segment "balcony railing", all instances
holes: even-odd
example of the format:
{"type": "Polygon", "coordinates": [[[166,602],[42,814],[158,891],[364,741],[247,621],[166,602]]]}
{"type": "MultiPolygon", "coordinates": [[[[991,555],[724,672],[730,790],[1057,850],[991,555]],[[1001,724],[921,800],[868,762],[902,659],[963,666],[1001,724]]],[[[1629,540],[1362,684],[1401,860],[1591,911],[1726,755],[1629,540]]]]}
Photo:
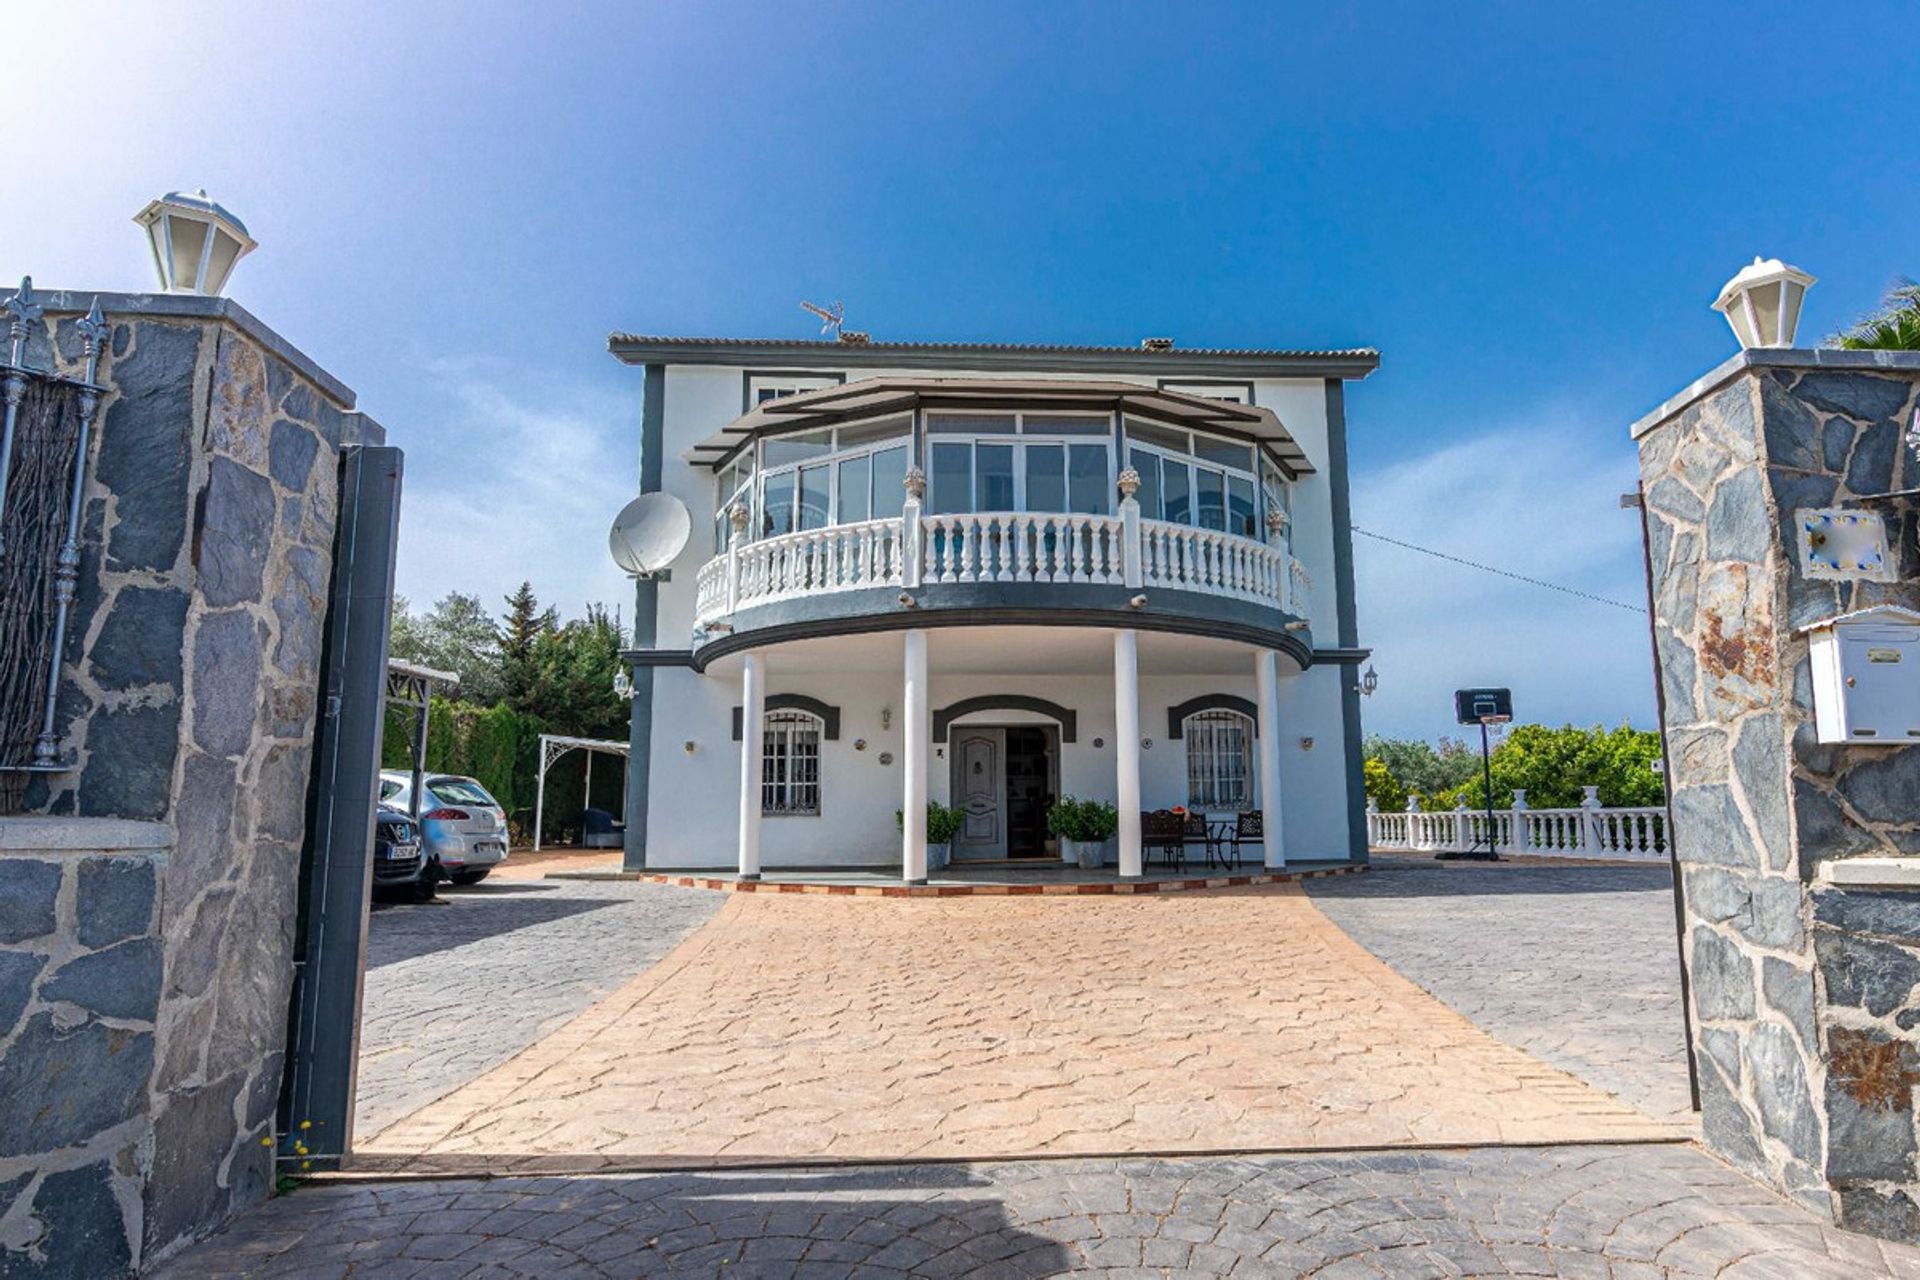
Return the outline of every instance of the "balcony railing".
{"type": "Polygon", "coordinates": [[[912,501],[903,517],[809,530],[749,543],[737,536],[734,545],[702,567],[695,582],[696,625],[722,618],[740,609],[805,595],[873,587],[987,583],[1069,583],[1186,590],[1268,605],[1299,617],[1307,614],[1309,582],[1304,570],[1286,549],[1225,532],[1142,518],[1129,498],[1118,515],[1027,513],[918,514],[912,501]]]}
{"type": "MultiPolygon", "coordinates": [[[[1589,858],[1663,861],[1667,858],[1665,809],[1658,806],[1603,808],[1597,798],[1597,788],[1588,787],[1581,807],[1530,809],[1523,790],[1516,792],[1512,808],[1492,811],[1494,850],[1501,853],[1552,855],[1589,858]]],[[[1440,812],[1381,812],[1370,801],[1367,818],[1370,847],[1422,851],[1462,851],[1487,848],[1487,812],[1462,807],[1440,812]]]]}

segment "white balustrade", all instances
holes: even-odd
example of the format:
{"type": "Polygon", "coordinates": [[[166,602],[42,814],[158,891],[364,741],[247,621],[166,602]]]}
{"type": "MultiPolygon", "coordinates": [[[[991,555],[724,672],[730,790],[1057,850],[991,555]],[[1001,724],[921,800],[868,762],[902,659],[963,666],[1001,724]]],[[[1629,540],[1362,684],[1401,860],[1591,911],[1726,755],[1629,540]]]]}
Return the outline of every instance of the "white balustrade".
{"type": "Polygon", "coordinates": [[[915,531],[896,518],[803,531],[734,546],[700,568],[695,585],[695,622],[715,621],[740,608],[816,593],[906,584],[911,533],[918,534],[920,582],[928,584],[1017,583],[1128,584],[1224,596],[1272,606],[1300,616],[1304,609],[1306,573],[1285,549],[1221,531],[1139,519],[1139,572],[1129,572],[1127,525],[1122,516],[1057,513],[951,513],[920,516],[915,531]]]}
{"type": "MultiPolygon", "coordinates": [[[[1495,809],[1493,816],[1496,852],[1613,860],[1667,861],[1665,809],[1657,806],[1605,808],[1595,803],[1578,807],[1495,809]]],[[[1453,810],[1441,812],[1368,813],[1369,844],[1374,848],[1416,851],[1462,851],[1475,842],[1485,849],[1488,816],[1484,810],[1453,810]]]]}

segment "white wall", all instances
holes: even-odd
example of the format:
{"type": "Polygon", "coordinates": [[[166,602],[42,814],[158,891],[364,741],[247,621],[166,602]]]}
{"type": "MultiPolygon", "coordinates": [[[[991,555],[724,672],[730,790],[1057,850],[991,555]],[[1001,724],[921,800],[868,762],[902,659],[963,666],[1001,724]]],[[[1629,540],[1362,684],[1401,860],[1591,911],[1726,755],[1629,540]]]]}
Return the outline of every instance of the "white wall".
{"type": "MultiPolygon", "coordinates": [[[[768,694],[803,693],[841,708],[840,738],[822,745],[822,814],[816,817],[766,817],[761,824],[761,854],[764,867],[895,864],[901,851],[894,815],[901,805],[903,748],[899,683],[865,673],[769,674],[768,694]],[[881,727],[882,707],[892,709],[891,726],[881,727]]],[[[737,680],[695,674],[685,668],[656,671],[648,863],[657,868],[728,867],[736,862],[740,744],[731,741],[731,709],[740,702],[737,680]],[[697,747],[691,756],[682,745],[691,739],[697,747]]],[[[1283,808],[1288,857],[1295,860],[1347,858],[1347,793],[1337,668],[1321,667],[1279,682],[1283,808]],[[1310,752],[1301,746],[1303,736],[1316,740],[1310,752]]],[[[1078,712],[1077,740],[1061,746],[1060,777],[1063,794],[1111,801],[1115,797],[1112,682],[1100,676],[1020,677],[940,674],[936,667],[931,677],[933,710],[970,696],[999,693],[1037,695],[1078,712]]],[[[1156,809],[1186,802],[1184,742],[1167,738],[1167,708],[1201,694],[1219,692],[1253,698],[1252,671],[1245,675],[1142,676],[1142,733],[1153,745],[1142,752],[1142,804],[1156,809]]],[[[930,763],[929,796],[946,803],[950,795],[945,745],[930,763]]],[[[1031,719],[1013,712],[968,717],[966,723],[1016,723],[1031,719]]]]}

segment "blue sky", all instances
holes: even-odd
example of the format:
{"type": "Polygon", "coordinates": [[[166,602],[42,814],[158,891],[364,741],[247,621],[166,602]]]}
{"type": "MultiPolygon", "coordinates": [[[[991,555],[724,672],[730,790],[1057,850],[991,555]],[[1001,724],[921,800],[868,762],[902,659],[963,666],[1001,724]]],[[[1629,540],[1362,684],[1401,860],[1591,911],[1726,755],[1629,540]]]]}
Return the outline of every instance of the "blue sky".
{"type": "MultiPolygon", "coordinates": [[[[160,190],[203,185],[247,220],[263,247],[235,272],[232,294],[349,383],[410,455],[401,588],[419,603],[458,588],[496,599],[523,576],[566,612],[625,593],[601,549],[604,524],[631,486],[638,380],[603,353],[608,330],[771,336],[816,333],[797,300],[845,299],[850,324],[881,338],[1117,342],[1170,333],[1183,345],[1379,346],[1382,370],[1350,394],[1356,520],[1365,527],[1632,602],[1640,597],[1637,525],[1616,503],[1635,477],[1626,424],[1732,351],[1732,337],[1706,303],[1753,254],[1780,255],[1815,274],[1802,340],[1850,323],[1898,273],[1920,274],[1920,140],[1911,128],[1920,18],[1896,6],[1854,5],[1826,20],[1783,6],[872,5],[392,4],[339,0],[325,5],[8,6],[23,149],[0,198],[0,274],[69,288],[143,288],[150,272],[129,216],[160,190]]],[[[1382,677],[1368,726],[1422,736],[1445,731],[1456,684],[1511,683],[1522,718],[1651,723],[1645,630],[1636,616],[1449,567],[1361,540],[1360,621],[1382,677]]]]}

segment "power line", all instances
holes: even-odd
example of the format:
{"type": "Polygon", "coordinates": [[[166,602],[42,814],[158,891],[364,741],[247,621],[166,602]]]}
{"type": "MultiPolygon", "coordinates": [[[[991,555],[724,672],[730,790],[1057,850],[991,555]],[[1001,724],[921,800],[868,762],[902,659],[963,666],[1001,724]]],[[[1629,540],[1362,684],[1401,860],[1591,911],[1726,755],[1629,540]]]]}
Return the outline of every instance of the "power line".
{"type": "Polygon", "coordinates": [[[1449,562],[1612,607],[1644,615],[1644,608],[1562,585],[1502,569],[1408,542],[1356,526],[1350,526],[1354,532],[1373,539],[1449,562]]]}

